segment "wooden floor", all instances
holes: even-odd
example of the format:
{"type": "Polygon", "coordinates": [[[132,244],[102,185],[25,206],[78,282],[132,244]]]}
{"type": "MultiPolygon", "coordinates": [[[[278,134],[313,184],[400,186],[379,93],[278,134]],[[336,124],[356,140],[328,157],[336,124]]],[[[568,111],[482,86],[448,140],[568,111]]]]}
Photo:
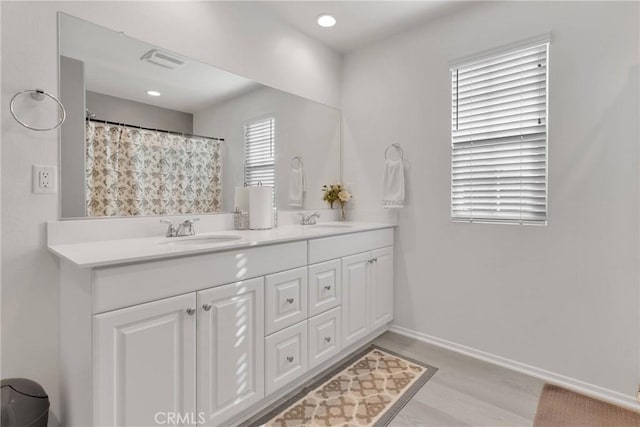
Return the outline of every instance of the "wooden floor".
{"type": "Polygon", "coordinates": [[[466,426],[507,427],[531,426],[543,384],[540,380],[419,341],[396,334],[388,332],[373,341],[380,346],[426,363],[438,368],[436,373],[391,422],[391,427],[409,427],[424,426],[435,427],[466,426]]]}

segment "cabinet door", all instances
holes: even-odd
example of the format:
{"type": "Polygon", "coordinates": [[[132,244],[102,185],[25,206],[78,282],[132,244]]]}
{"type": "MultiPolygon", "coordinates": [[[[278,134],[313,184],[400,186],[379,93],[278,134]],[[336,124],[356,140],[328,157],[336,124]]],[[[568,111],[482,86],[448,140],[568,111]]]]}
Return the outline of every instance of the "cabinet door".
{"type": "Polygon", "coordinates": [[[197,292],[198,306],[198,409],[204,416],[206,426],[222,425],[229,419],[263,398],[264,394],[264,317],[263,278],[257,278],[197,292]]]}
{"type": "Polygon", "coordinates": [[[393,319],[393,247],[387,247],[370,252],[372,262],[370,266],[371,271],[370,278],[370,294],[369,294],[371,322],[370,323],[372,331],[384,325],[393,319]]]}
{"type": "Polygon", "coordinates": [[[344,348],[364,337],[369,332],[368,281],[368,275],[370,260],[370,253],[361,253],[353,256],[342,258],[342,344],[344,348]]]}
{"type": "Polygon", "coordinates": [[[340,260],[338,259],[322,263],[310,265],[308,269],[309,273],[309,306],[308,304],[309,317],[312,317],[335,307],[338,307],[341,303],[341,269],[340,260]]]}
{"type": "Polygon", "coordinates": [[[307,267],[295,269],[266,276],[265,281],[265,334],[269,335],[306,319],[307,317],[307,267]]]}
{"type": "Polygon", "coordinates": [[[187,426],[196,414],[196,338],[195,293],[184,295],[105,313],[94,316],[94,425],[99,426],[154,426],[165,420],[168,412],[187,415],[187,426]]]}

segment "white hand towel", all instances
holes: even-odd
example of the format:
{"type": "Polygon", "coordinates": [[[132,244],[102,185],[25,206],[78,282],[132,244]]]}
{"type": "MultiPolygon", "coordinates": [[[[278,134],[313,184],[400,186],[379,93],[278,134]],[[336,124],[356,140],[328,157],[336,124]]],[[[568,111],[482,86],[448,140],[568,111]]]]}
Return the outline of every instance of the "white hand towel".
{"type": "Polygon", "coordinates": [[[382,199],[383,208],[400,208],[404,207],[405,192],[404,171],[402,160],[386,160],[383,180],[382,199]]]}
{"type": "Polygon", "coordinates": [[[289,193],[289,205],[295,207],[303,207],[304,193],[306,190],[306,180],[304,176],[304,171],[302,165],[296,167],[292,167],[290,176],[289,193]]]}

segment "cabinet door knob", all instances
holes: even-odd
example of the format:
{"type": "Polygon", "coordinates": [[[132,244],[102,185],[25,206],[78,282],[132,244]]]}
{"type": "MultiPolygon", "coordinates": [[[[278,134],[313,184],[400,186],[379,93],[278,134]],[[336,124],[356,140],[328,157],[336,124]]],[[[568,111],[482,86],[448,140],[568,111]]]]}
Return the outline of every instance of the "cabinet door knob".
{"type": "Polygon", "coordinates": [[[324,289],[328,291],[331,290],[331,285],[326,285],[325,284],[324,289]]]}
{"type": "Polygon", "coordinates": [[[210,304],[203,304],[202,308],[203,308],[204,311],[210,311],[212,307],[212,305],[210,304]]]}
{"type": "Polygon", "coordinates": [[[289,356],[287,358],[286,356],[286,360],[290,363],[293,362],[294,358],[293,356],[289,356]]]}
{"type": "Polygon", "coordinates": [[[196,311],[195,308],[187,308],[186,311],[187,314],[191,316],[195,314],[196,311]]]}
{"type": "Polygon", "coordinates": [[[293,304],[294,300],[293,298],[287,298],[286,301],[287,303],[292,304],[293,304]]]}
{"type": "Polygon", "coordinates": [[[372,262],[377,262],[378,261],[377,257],[373,259],[372,262]]]}
{"type": "Polygon", "coordinates": [[[370,259],[366,261],[370,264],[374,262],[373,259],[370,259]]]}
{"type": "Polygon", "coordinates": [[[326,337],[324,338],[325,342],[329,343],[330,341],[331,343],[331,337],[326,337]]]}

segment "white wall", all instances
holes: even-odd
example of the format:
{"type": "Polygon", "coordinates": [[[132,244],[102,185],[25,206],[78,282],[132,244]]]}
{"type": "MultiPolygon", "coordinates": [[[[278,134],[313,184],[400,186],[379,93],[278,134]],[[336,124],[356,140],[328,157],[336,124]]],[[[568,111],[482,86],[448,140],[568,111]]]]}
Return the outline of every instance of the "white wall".
{"type": "Polygon", "coordinates": [[[276,205],[279,210],[301,209],[289,206],[289,186],[291,161],[294,156],[301,156],[303,160],[307,186],[303,209],[321,209],[329,206],[322,199],[322,185],[340,181],[340,133],[341,123],[339,110],[303,98],[270,88],[260,88],[194,114],[194,133],[224,137],[223,202],[223,211],[233,211],[234,195],[234,187],[244,185],[244,124],[257,118],[270,116],[275,118],[275,177],[276,205]]]}
{"type": "Polygon", "coordinates": [[[58,262],[46,249],[45,221],[58,219],[58,200],[56,195],[33,195],[30,191],[31,164],[58,164],[58,144],[56,132],[35,133],[21,127],[10,117],[7,100],[17,91],[29,88],[42,88],[57,93],[57,10],[115,29],[122,30],[132,36],[276,87],[336,106],[338,102],[341,57],[250,3],[178,2],[2,2],[2,183],[2,377],[23,376],[39,381],[50,394],[53,405],[52,419],[56,419],[61,403],[58,398],[58,262]]]}
{"type": "Polygon", "coordinates": [[[384,146],[397,140],[406,151],[408,191],[406,208],[400,212],[397,239],[396,325],[558,373],[634,397],[639,378],[639,165],[638,2],[505,2],[481,4],[345,56],[343,73],[344,181],[352,182],[358,202],[356,216],[369,211],[381,215],[378,187],[367,184],[380,182],[384,146]],[[549,225],[545,227],[451,223],[449,216],[450,201],[449,60],[547,32],[553,33],[550,51],[549,186],[549,225]]]}

